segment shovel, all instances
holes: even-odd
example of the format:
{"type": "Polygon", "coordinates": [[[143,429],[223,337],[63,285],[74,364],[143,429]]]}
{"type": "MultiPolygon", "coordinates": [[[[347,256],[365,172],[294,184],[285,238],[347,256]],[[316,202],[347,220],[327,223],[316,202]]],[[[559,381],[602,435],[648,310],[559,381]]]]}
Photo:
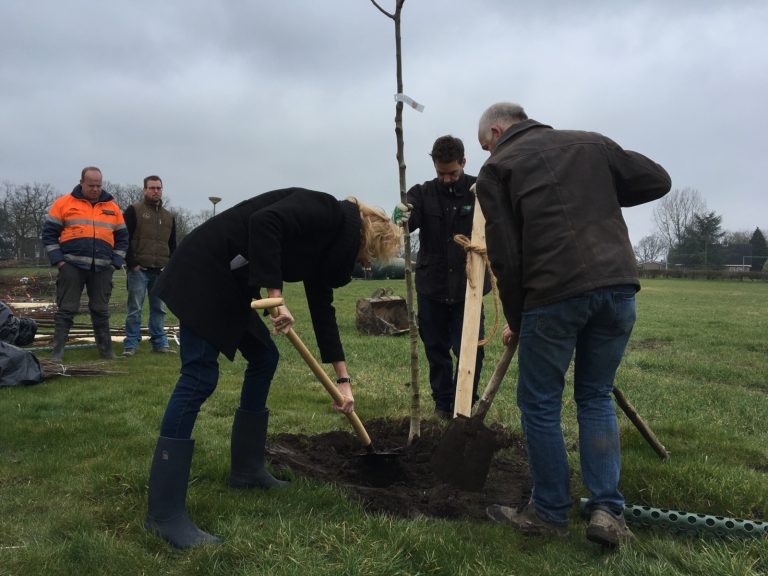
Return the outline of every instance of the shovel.
{"type": "Polygon", "coordinates": [[[481,490],[486,480],[495,449],[495,433],[484,425],[484,419],[506,373],[517,347],[518,339],[516,334],[505,349],[478,404],[476,414],[470,417],[458,414],[450,422],[432,458],[432,467],[434,475],[463,490],[476,491],[481,490]]]}
{"type": "MultiPolygon", "coordinates": [[[[344,398],[332,381],[319,362],[314,358],[309,350],[292,328],[285,334],[337,405],[341,406],[344,402],[344,398]]],[[[366,463],[373,463],[377,465],[392,462],[398,455],[393,452],[377,452],[363,424],[356,413],[353,411],[345,415],[354,429],[366,451],[365,456],[366,463]]],[[[284,304],[284,298],[266,298],[251,301],[251,309],[256,310],[267,309],[273,317],[278,315],[277,307],[284,304]]]]}
{"type": "Polygon", "coordinates": [[[637,412],[634,406],[629,402],[621,391],[614,386],[613,392],[616,402],[625,414],[636,427],[643,437],[658,455],[660,459],[665,460],[669,459],[669,454],[665,448],[658,439],[650,427],[645,421],[637,412]]]}

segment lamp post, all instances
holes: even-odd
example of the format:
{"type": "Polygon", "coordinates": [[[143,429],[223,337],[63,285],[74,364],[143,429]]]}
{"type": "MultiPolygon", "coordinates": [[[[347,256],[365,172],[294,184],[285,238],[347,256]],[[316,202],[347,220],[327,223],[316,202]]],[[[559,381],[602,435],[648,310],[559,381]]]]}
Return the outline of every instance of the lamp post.
{"type": "Polygon", "coordinates": [[[211,202],[213,206],[213,216],[217,215],[216,214],[216,204],[220,202],[222,198],[218,197],[212,196],[208,198],[211,202]]]}

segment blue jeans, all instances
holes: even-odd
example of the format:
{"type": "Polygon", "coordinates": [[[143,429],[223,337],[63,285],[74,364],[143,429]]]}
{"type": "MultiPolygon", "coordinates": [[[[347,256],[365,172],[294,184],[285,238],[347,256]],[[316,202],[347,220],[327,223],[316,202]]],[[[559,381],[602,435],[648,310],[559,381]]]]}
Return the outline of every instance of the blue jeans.
{"type": "MultiPolygon", "coordinates": [[[[180,376],[168,402],[161,426],[160,436],[178,439],[189,439],[202,404],[214,391],[218,383],[219,371],[218,359],[219,351],[207,341],[190,330],[182,323],[180,327],[180,353],[181,363],[180,376]]],[[[279,361],[279,353],[273,341],[263,342],[246,332],[237,347],[247,361],[241,392],[240,408],[254,412],[262,412],[265,408],[270,386],[279,361]]]]}
{"type": "MultiPolygon", "coordinates": [[[[464,314],[465,302],[443,303],[417,294],[419,334],[423,342],[429,366],[429,379],[433,398],[437,409],[452,413],[454,409],[454,405],[464,314]],[[456,359],[454,365],[451,350],[456,359]]],[[[473,405],[478,399],[477,390],[483,363],[484,351],[483,347],[478,347],[477,352],[473,390],[473,405]]],[[[479,338],[484,338],[484,310],[481,314],[479,338]]]]}
{"type": "Polygon", "coordinates": [[[620,476],[620,444],[617,419],[612,397],[614,379],[632,330],[636,316],[635,285],[621,285],[592,290],[570,299],[523,312],[519,344],[519,378],[517,398],[528,449],[529,462],[534,486],[532,498],[537,511],[548,521],[558,524],[567,524],[569,510],[572,504],[569,487],[569,473],[566,450],[561,424],[561,406],[566,373],[575,349],[574,372],[574,391],[579,429],[579,452],[583,482],[592,495],[586,509],[602,508],[619,515],[623,511],[624,499],[618,488],[620,476]]]}
{"type": "Polygon", "coordinates": [[[162,301],[151,293],[151,291],[160,275],[160,270],[127,270],[127,286],[128,294],[124,344],[124,349],[136,349],[141,339],[142,311],[145,295],[149,292],[149,315],[148,326],[150,334],[150,341],[153,349],[164,348],[168,347],[168,341],[164,328],[165,310],[162,301]]]}

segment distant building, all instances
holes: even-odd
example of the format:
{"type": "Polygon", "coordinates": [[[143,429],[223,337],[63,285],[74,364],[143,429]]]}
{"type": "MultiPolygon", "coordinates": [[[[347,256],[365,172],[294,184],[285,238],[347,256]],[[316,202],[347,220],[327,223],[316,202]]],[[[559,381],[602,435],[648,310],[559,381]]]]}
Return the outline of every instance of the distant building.
{"type": "Polygon", "coordinates": [[[645,262],[638,264],[638,269],[642,271],[648,271],[663,270],[667,268],[667,264],[664,262],[658,262],[652,261],[650,262],[645,262]]]}

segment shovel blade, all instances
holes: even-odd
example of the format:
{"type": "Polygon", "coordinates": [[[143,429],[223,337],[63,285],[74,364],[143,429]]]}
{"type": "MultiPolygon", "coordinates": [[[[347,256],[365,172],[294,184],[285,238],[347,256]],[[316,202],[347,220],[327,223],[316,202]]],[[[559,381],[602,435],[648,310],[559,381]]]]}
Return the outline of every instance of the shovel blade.
{"type": "Polygon", "coordinates": [[[433,455],[431,463],[435,476],[460,489],[470,491],[478,491],[482,489],[486,481],[496,445],[494,432],[483,425],[482,420],[475,417],[469,418],[458,414],[450,423],[433,455]]]}
{"type": "Polygon", "coordinates": [[[397,451],[385,452],[377,452],[372,449],[363,454],[355,455],[355,463],[358,470],[374,487],[386,487],[396,483],[404,481],[406,474],[399,460],[400,455],[397,451]]]}

